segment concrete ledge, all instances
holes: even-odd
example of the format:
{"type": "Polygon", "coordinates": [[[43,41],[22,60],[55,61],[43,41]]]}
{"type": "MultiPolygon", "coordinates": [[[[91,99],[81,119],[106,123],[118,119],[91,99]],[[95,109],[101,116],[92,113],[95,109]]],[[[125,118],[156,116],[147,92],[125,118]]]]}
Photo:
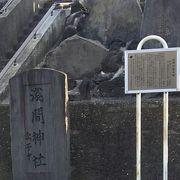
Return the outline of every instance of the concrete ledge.
{"type": "Polygon", "coordinates": [[[28,43],[18,55],[16,58],[16,62],[17,64],[15,67],[13,63],[14,59],[10,60],[10,61],[7,65],[8,67],[5,73],[1,71],[1,74],[4,73],[0,79],[0,101],[2,102],[8,95],[8,87],[9,79],[13,77],[15,74],[35,67],[41,62],[45,55],[52,47],[56,41],[62,38],[65,22],[67,15],[69,12],[69,10],[54,10],[53,16],[49,15],[46,20],[42,25],[36,32],[36,40],[32,37],[28,43]]]}
{"type": "MultiPolygon", "coordinates": [[[[71,132],[71,158],[72,180],[130,180],[135,179],[135,102],[135,98],[129,99],[124,98],[117,100],[97,100],[77,102],[70,102],[69,108],[71,124],[70,128],[71,132]]],[[[162,179],[162,98],[160,99],[148,100],[143,102],[142,129],[142,179],[149,180],[162,179]]],[[[171,98],[170,100],[169,131],[169,180],[176,180],[180,179],[180,122],[180,98],[175,99],[171,98]]],[[[0,106],[0,133],[3,133],[1,144],[2,147],[2,142],[8,142],[0,150],[2,155],[0,159],[1,168],[0,171],[0,178],[1,174],[8,175],[11,171],[11,160],[9,146],[10,148],[9,117],[9,106],[0,106]],[[6,129],[2,132],[4,125],[6,126],[6,129]]],[[[8,177],[2,180],[9,180],[8,177]]]]}

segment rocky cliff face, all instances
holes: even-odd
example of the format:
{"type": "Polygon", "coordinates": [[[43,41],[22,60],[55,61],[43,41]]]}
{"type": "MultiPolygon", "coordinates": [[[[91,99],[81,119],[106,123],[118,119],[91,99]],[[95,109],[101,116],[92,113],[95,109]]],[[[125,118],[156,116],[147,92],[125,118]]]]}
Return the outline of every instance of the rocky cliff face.
{"type": "Polygon", "coordinates": [[[125,0],[127,1],[121,0],[90,0],[92,1],[84,0],[80,0],[89,11],[89,16],[87,19],[85,26],[84,33],[83,35],[88,38],[95,39],[97,39],[104,44],[107,44],[113,40],[118,39],[122,40],[123,41],[128,41],[134,39],[139,38],[140,28],[142,13],[139,5],[136,0],[125,0]]]}
{"type": "MultiPolygon", "coordinates": [[[[171,47],[175,47],[180,46],[180,37],[179,33],[180,25],[179,11],[180,5],[180,1],[174,0],[169,1],[167,0],[146,0],[146,3],[144,11],[144,15],[142,23],[141,33],[141,37],[145,37],[145,36],[154,34],[160,36],[166,40],[170,48],[171,47]]],[[[153,43],[153,45],[150,44],[151,47],[155,47],[153,43]]]]}
{"type": "MultiPolygon", "coordinates": [[[[124,72],[123,68],[124,62],[123,51],[127,49],[136,49],[140,34],[140,28],[142,17],[142,10],[139,2],[135,0],[81,0],[75,0],[71,6],[71,15],[67,18],[63,38],[65,40],[55,47],[52,51],[48,53],[45,59],[45,65],[52,68],[63,71],[68,74],[69,79],[74,81],[79,80],[82,82],[78,88],[76,85],[75,89],[79,90],[84,99],[91,97],[118,97],[124,95],[124,72]],[[113,77],[116,71],[120,72],[114,79],[113,77]]],[[[79,81],[69,85],[69,87],[79,84],[79,81]]]]}

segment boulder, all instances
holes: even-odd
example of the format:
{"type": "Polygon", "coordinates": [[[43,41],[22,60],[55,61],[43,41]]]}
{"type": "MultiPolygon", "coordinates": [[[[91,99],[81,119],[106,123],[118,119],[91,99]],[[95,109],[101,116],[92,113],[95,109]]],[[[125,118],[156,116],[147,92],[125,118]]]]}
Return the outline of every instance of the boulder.
{"type": "Polygon", "coordinates": [[[109,43],[115,39],[119,39],[126,42],[133,39],[139,38],[140,34],[140,28],[142,17],[142,12],[137,0],[80,0],[81,3],[85,6],[86,6],[89,12],[89,17],[88,17],[86,22],[84,31],[83,36],[92,39],[96,39],[103,43],[105,45],[109,43]]]}
{"type": "Polygon", "coordinates": [[[125,95],[124,90],[124,76],[122,75],[112,80],[107,81],[103,82],[93,90],[94,92],[93,91],[93,96],[98,97],[121,97],[125,95]]]}
{"type": "MultiPolygon", "coordinates": [[[[173,47],[180,46],[180,20],[179,15],[180,15],[179,11],[180,7],[180,1],[174,0],[168,1],[170,0],[146,0],[143,22],[142,21],[141,36],[142,38],[148,35],[152,35],[152,34],[160,36],[166,40],[169,46],[169,47],[173,47]]],[[[153,43],[149,43],[149,45],[147,46],[155,47],[157,46],[153,43]]]]}
{"type": "Polygon", "coordinates": [[[83,38],[77,35],[75,35],[65,40],[56,48],[50,53],[47,55],[45,61],[47,65],[51,68],[62,71],[68,74],[69,78],[76,79],[82,79],[85,77],[91,77],[96,73],[98,73],[101,69],[101,63],[107,55],[108,51],[103,45],[96,41],[93,41],[89,39],[83,38]]]}

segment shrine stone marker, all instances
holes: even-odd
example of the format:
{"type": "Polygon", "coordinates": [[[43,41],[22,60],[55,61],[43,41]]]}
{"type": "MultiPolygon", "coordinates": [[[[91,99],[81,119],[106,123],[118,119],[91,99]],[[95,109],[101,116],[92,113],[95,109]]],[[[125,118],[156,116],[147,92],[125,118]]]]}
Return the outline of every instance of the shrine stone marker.
{"type": "Polygon", "coordinates": [[[67,79],[66,74],[49,69],[34,69],[15,76],[10,81],[10,91],[11,113],[11,150],[12,158],[13,180],[69,180],[70,169],[69,146],[69,132],[67,112],[67,79]]]}
{"type": "MultiPolygon", "coordinates": [[[[169,47],[179,47],[180,45],[180,17],[179,19],[180,11],[179,13],[180,5],[180,1],[174,0],[147,0],[146,1],[143,20],[141,30],[141,38],[154,34],[160,36],[164,39],[165,39],[168,44],[169,47]]],[[[149,47],[155,48],[154,44],[150,43],[149,47]]]]}

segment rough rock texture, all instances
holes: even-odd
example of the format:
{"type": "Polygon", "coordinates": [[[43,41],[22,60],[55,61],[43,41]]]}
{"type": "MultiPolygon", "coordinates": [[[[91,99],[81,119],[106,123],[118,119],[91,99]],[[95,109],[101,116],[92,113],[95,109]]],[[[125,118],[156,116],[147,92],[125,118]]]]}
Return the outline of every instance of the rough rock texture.
{"type": "Polygon", "coordinates": [[[89,17],[86,22],[84,34],[85,37],[98,40],[104,44],[109,44],[112,40],[116,39],[120,39],[126,42],[130,40],[138,38],[140,34],[140,28],[142,13],[140,7],[137,2],[137,0],[81,0],[81,1],[89,10],[89,17]]]}
{"type": "Polygon", "coordinates": [[[97,88],[97,93],[93,95],[96,96],[94,95],[101,97],[120,97],[124,96],[124,77],[122,74],[121,76],[112,80],[106,81],[101,83],[97,88]]]}
{"type": "MultiPolygon", "coordinates": [[[[97,100],[91,101],[71,102],[69,105],[71,125],[71,165],[72,171],[71,180],[131,180],[135,179],[135,108],[135,98],[124,98],[117,100],[97,100]]],[[[162,102],[162,98],[145,101],[143,101],[142,106],[142,179],[147,180],[162,180],[162,128],[162,111],[163,107],[162,102]]],[[[179,122],[180,114],[180,99],[170,99],[169,114],[169,180],[180,180],[180,126],[179,122]]],[[[1,128],[6,126],[3,136],[1,135],[2,140],[0,142],[1,147],[0,150],[0,174],[1,180],[10,180],[9,176],[11,173],[11,160],[9,146],[9,108],[0,107],[0,122],[2,122],[1,128]]]]}
{"type": "Polygon", "coordinates": [[[45,60],[49,67],[62,71],[68,74],[69,78],[79,79],[85,76],[90,76],[94,75],[94,73],[99,71],[101,66],[101,63],[106,56],[108,51],[107,50],[104,46],[99,43],[98,42],[83,38],[77,35],[74,36],[69,38],[62,42],[57,48],[47,55],[46,60],[45,60]]]}
{"type": "MultiPolygon", "coordinates": [[[[180,46],[180,22],[179,13],[180,5],[180,1],[174,0],[168,1],[170,0],[146,0],[145,8],[144,12],[144,16],[142,24],[141,33],[141,37],[145,37],[145,36],[154,34],[163,37],[167,42],[169,46],[169,47],[173,47],[180,46]]],[[[150,46],[151,46],[155,47],[151,42],[150,46]]]]}
{"type": "Polygon", "coordinates": [[[116,72],[123,63],[122,60],[123,62],[123,52],[121,51],[109,51],[106,57],[102,63],[101,62],[102,71],[106,73],[112,72],[116,72]]]}

